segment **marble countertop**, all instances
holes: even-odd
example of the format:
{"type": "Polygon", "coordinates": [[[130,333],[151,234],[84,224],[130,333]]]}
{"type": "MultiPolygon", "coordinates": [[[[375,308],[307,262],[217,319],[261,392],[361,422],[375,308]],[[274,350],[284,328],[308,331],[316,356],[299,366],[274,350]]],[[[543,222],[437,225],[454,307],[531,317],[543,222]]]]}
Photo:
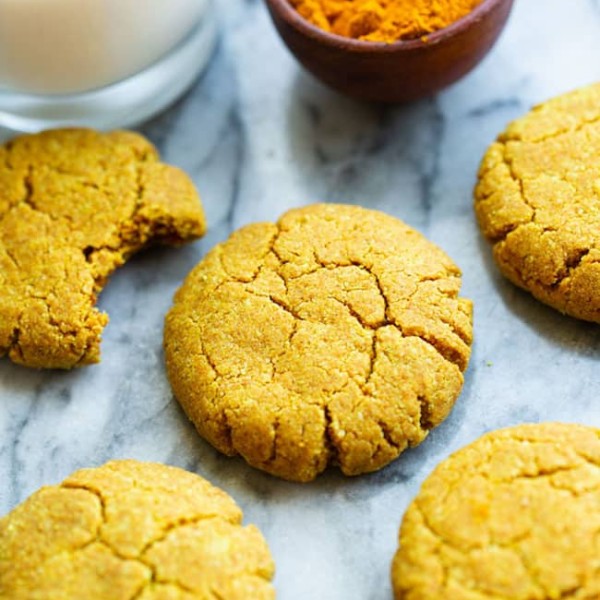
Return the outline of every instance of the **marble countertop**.
{"type": "Polygon", "coordinates": [[[526,421],[565,420],[600,426],[600,327],[562,316],[503,280],[492,264],[489,246],[481,239],[474,220],[471,197],[476,170],[483,151],[505,124],[542,99],[600,79],[600,2],[596,0],[518,0],[503,36],[487,58],[467,77],[437,97],[403,107],[375,107],[354,102],[323,87],[300,69],[279,40],[261,1],[231,0],[220,3],[222,38],[207,72],[188,95],[170,110],[140,129],[158,145],[165,159],[189,171],[202,193],[211,229],[202,241],[178,250],[155,249],[138,256],[115,274],[98,302],[112,319],[104,334],[102,364],[68,372],[36,372],[0,360],[0,515],[6,512],[41,485],[57,482],[75,469],[119,457],[161,461],[195,471],[231,493],[245,510],[246,522],[256,523],[266,535],[277,565],[276,586],[279,599],[390,600],[389,572],[402,513],[425,477],[442,458],[489,430],[526,421]],[[307,485],[286,483],[252,469],[241,460],[222,457],[198,437],[173,398],[163,368],[162,323],[174,292],[193,265],[233,229],[255,220],[272,220],[288,208],[321,200],[359,204],[397,215],[443,247],[465,272],[463,294],[475,301],[475,342],[463,392],[449,419],[422,444],[376,474],[348,479],[334,471],[307,485]]]}

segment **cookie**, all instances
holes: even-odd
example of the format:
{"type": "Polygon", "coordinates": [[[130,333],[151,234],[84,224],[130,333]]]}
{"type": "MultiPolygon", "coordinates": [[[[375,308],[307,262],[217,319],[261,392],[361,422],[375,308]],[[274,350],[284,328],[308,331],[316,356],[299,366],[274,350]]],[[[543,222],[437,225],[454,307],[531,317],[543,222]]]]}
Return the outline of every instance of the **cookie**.
{"type": "Polygon", "coordinates": [[[242,527],[242,512],[229,496],[200,477],[177,468],[131,460],[112,461],[101,467],[77,471],[59,485],[41,488],[0,521],[0,597],[13,600],[46,600],[54,597],[63,600],[214,600],[267,600],[275,597],[271,582],[274,567],[267,545],[258,529],[251,525],[242,527]]]}
{"type": "Polygon", "coordinates": [[[472,329],[470,301],[458,297],[461,282],[460,271],[444,252],[402,222],[383,213],[354,206],[317,204],[288,212],[277,222],[247,225],[211,251],[186,278],[166,319],[164,340],[167,369],[174,393],[201,435],[225,455],[240,455],[251,465],[288,480],[311,481],[329,465],[338,465],[347,476],[378,470],[398,456],[405,448],[419,444],[448,414],[461,389],[470,351],[472,329]]]}
{"type": "Polygon", "coordinates": [[[548,101],[535,108],[527,115],[511,124],[486,153],[479,170],[479,180],[475,190],[475,210],[483,233],[492,244],[495,259],[502,273],[515,284],[527,290],[539,300],[573,317],[600,323],[600,83],[548,101]]]}
{"type": "Polygon", "coordinates": [[[400,547],[391,566],[395,600],[430,600],[438,597],[447,600],[554,600],[570,598],[600,598],[600,448],[600,430],[576,425],[547,423],[534,425],[523,425],[489,433],[442,462],[428,478],[405,514],[400,533],[400,547]]]}
{"type": "Polygon", "coordinates": [[[159,162],[155,148],[139,134],[122,131],[103,134],[88,130],[50,130],[40,134],[19,137],[0,147],[0,356],[7,354],[14,362],[31,367],[52,368],[69,368],[99,361],[101,333],[109,318],[95,308],[96,298],[111,273],[135,252],[152,243],[177,244],[200,237],[205,231],[204,215],[194,185],[182,171],[159,162]]]}

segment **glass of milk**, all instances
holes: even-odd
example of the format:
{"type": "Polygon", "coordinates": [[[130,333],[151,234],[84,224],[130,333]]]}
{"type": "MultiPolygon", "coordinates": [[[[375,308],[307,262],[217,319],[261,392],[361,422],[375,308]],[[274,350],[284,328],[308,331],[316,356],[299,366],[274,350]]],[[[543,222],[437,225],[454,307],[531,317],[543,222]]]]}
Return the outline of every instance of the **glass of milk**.
{"type": "Polygon", "coordinates": [[[56,126],[88,126],[104,129],[127,126],[141,122],[163,109],[188,89],[209,61],[216,38],[215,16],[211,0],[0,0],[0,125],[22,131],[34,131],[56,126]]]}

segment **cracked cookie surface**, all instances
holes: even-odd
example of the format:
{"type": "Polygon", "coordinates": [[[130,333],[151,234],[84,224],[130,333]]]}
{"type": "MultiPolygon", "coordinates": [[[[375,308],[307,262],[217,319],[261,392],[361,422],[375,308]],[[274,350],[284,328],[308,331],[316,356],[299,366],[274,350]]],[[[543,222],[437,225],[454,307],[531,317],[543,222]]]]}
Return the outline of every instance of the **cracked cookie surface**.
{"type": "Polygon", "coordinates": [[[239,454],[251,465],[291,481],[311,481],[329,465],[338,465],[345,474],[354,475],[379,469],[397,457],[405,448],[419,444],[448,414],[461,389],[469,356],[472,332],[471,302],[458,296],[461,282],[460,271],[444,252],[402,222],[383,213],[354,206],[317,204],[288,212],[276,223],[256,223],[236,231],[227,241],[215,247],[189,275],[178,293],[166,319],[164,343],[168,373],[175,395],[201,435],[227,456],[239,454]]]}
{"type": "Polygon", "coordinates": [[[139,134],[122,131],[103,134],[88,130],[50,130],[36,135],[21,136],[0,147],[0,356],[7,354],[14,362],[33,367],[50,368],[67,368],[99,361],[101,333],[109,318],[95,308],[96,297],[112,272],[132,254],[151,243],[179,244],[201,236],[205,229],[204,215],[196,190],[187,176],[177,168],[160,163],[155,148],[139,134]]]}
{"type": "Polygon", "coordinates": [[[274,567],[267,545],[258,529],[251,525],[241,526],[242,512],[228,495],[199,476],[180,469],[159,464],[123,460],[110,462],[101,467],[77,471],[59,485],[40,489],[0,521],[0,597],[12,600],[46,600],[50,598],[93,600],[271,600],[275,597],[271,583],[274,567]]]}
{"type": "Polygon", "coordinates": [[[551,100],[535,108],[527,115],[511,124],[508,128],[488,150],[481,164],[478,183],[475,190],[475,210],[483,233],[493,244],[494,257],[502,273],[515,284],[527,290],[539,300],[573,317],[600,323],[600,83],[551,100]]]}
{"type": "Polygon", "coordinates": [[[442,462],[425,482],[403,518],[400,534],[400,546],[392,566],[392,578],[396,600],[429,600],[437,597],[452,600],[542,600],[597,599],[600,595],[600,430],[577,425],[546,423],[519,426],[489,433],[442,462]]]}

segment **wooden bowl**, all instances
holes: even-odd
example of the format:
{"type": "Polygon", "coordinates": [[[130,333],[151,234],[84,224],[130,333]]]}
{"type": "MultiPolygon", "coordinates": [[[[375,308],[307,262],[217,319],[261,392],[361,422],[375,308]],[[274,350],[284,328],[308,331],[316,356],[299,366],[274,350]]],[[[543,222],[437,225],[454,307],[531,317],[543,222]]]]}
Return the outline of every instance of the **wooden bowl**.
{"type": "Polygon", "coordinates": [[[451,84],[471,70],[485,55],[496,41],[506,22],[514,0],[484,0],[472,12],[445,28],[428,35],[426,41],[419,39],[389,43],[361,41],[326,32],[302,18],[287,0],[265,0],[276,27],[286,45],[304,67],[325,83],[345,94],[365,100],[394,103],[410,101],[430,95],[451,84]]]}

